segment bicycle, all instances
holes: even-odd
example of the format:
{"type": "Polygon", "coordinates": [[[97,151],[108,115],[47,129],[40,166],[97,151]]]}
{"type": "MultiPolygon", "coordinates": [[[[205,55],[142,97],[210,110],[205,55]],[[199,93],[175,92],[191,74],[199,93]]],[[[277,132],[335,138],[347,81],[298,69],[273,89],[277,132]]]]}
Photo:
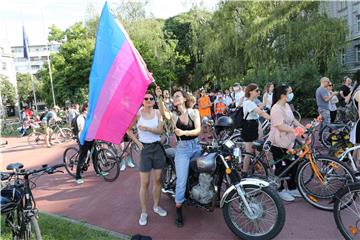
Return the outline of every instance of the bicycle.
{"type": "Polygon", "coordinates": [[[344,186],[341,190],[340,189],[337,193],[335,198],[333,215],[336,223],[336,225],[343,237],[348,240],[356,239],[360,239],[360,233],[359,235],[360,225],[360,211],[359,213],[360,205],[360,183],[355,183],[344,186]]]}
{"type": "MultiPolygon", "coordinates": [[[[118,162],[117,157],[113,150],[113,149],[106,147],[109,143],[98,141],[94,141],[93,147],[91,149],[82,167],[81,172],[82,173],[86,172],[90,165],[90,160],[93,164],[94,168],[97,173],[103,177],[105,181],[111,182],[115,181],[118,177],[120,173],[119,160],[118,162]]],[[[65,168],[69,175],[75,178],[76,176],[76,171],[80,154],[80,149],[75,147],[68,147],[64,152],[63,157],[63,161],[65,165],[65,168]]]]}
{"type": "Polygon", "coordinates": [[[67,142],[71,140],[72,140],[73,134],[71,129],[66,127],[62,127],[60,126],[61,122],[56,122],[52,125],[50,125],[50,129],[51,127],[53,131],[53,134],[52,134],[55,140],[60,144],[67,142]]]}
{"type": "Polygon", "coordinates": [[[287,152],[287,155],[282,159],[275,161],[263,161],[266,159],[266,154],[270,149],[270,144],[267,144],[268,147],[264,149],[262,145],[258,143],[254,143],[254,147],[259,151],[259,155],[244,152],[240,156],[249,155],[251,160],[250,165],[251,173],[257,176],[268,179],[277,188],[279,188],[282,180],[286,180],[286,175],[294,166],[298,165],[296,177],[297,187],[301,195],[308,203],[317,208],[329,211],[333,210],[333,198],[338,190],[344,185],[352,182],[356,182],[356,178],[350,169],[342,162],[327,156],[315,155],[311,145],[311,140],[317,124],[314,120],[307,131],[307,136],[303,144],[298,140],[296,140],[295,149],[287,152]],[[275,176],[272,170],[275,165],[282,162],[286,158],[290,158],[293,162],[277,176],[275,176]]]}
{"type": "Polygon", "coordinates": [[[13,239],[20,239],[29,240],[34,238],[38,240],[42,240],[41,231],[38,222],[39,214],[38,216],[38,211],[34,197],[31,190],[37,186],[32,180],[31,182],[30,176],[35,176],[39,177],[45,174],[51,174],[63,171],[56,171],[56,169],[64,166],[64,164],[60,164],[52,166],[44,165],[39,169],[33,170],[27,170],[23,169],[23,164],[19,163],[12,163],[7,166],[7,170],[12,171],[1,173],[1,182],[6,182],[5,187],[1,189],[1,214],[5,216],[5,224],[11,229],[12,233],[13,239]],[[23,175],[23,179],[19,177],[23,175]],[[42,173],[41,174],[37,176],[38,173],[42,173]]]}
{"type": "Polygon", "coordinates": [[[33,146],[37,146],[41,144],[45,144],[45,139],[46,135],[44,129],[40,127],[36,128],[31,128],[31,131],[28,136],[27,139],[28,144],[33,146]]]}

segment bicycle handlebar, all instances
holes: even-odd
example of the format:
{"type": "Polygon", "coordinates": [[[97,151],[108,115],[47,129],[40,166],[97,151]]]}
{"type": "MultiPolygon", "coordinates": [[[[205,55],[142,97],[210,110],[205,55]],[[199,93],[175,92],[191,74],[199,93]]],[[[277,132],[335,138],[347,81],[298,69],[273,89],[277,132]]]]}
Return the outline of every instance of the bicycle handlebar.
{"type": "Polygon", "coordinates": [[[52,166],[44,165],[41,167],[43,168],[31,170],[26,170],[24,169],[19,172],[1,172],[1,180],[4,181],[15,175],[22,175],[22,176],[35,174],[41,172],[45,172],[49,174],[53,174],[55,169],[66,166],[64,165],[66,164],[57,164],[52,166]]]}

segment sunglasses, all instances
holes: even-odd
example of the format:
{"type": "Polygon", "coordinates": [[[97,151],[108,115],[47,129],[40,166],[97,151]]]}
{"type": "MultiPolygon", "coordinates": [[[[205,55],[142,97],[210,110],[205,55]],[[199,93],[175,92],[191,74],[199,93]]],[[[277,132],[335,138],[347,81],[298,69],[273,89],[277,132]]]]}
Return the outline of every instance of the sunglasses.
{"type": "Polygon", "coordinates": [[[145,101],[153,101],[155,99],[153,98],[144,98],[145,101]]]}
{"type": "Polygon", "coordinates": [[[256,92],[260,92],[260,90],[259,89],[255,89],[256,92]]]}
{"type": "Polygon", "coordinates": [[[334,85],[330,84],[328,86],[332,87],[334,85]]]}

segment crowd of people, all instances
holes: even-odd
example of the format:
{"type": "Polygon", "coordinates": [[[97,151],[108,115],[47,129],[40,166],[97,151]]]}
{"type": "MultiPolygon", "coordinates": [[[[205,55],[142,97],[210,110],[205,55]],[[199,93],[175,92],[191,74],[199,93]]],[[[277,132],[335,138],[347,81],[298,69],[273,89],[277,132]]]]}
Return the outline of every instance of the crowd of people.
{"type": "MultiPolygon", "coordinates": [[[[260,118],[270,120],[270,131],[265,140],[271,143],[271,158],[276,162],[275,175],[279,174],[291,164],[291,159],[284,158],[288,150],[293,148],[298,128],[305,130],[304,126],[294,118],[293,109],[290,103],[294,97],[293,89],[287,85],[280,85],[276,86],[272,83],[268,83],[265,87],[262,94],[257,84],[252,83],[246,86],[235,83],[230,89],[208,92],[203,87],[195,94],[180,90],[174,90],[172,98],[168,90],[163,91],[157,86],[155,92],[146,92],[142,106],[132,124],[128,130],[123,143],[118,146],[119,150],[124,150],[124,142],[133,141],[141,152],[138,169],[140,173],[140,189],[139,194],[141,209],[139,223],[142,227],[148,223],[147,196],[151,178],[153,182],[153,211],[163,218],[167,215],[167,211],[160,206],[161,183],[160,179],[162,170],[165,165],[165,152],[160,139],[164,131],[172,131],[178,140],[175,147],[176,188],[175,199],[176,225],[181,228],[184,224],[182,210],[185,199],[185,193],[191,158],[201,155],[201,149],[198,138],[207,131],[202,124],[203,118],[210,118],[216,120],[223,116],[235,113],[234,125],[242,128],[241,135],[245,145],[245,151],[251,153],[255,151],[252,146],[254,141],[264,138],[260,122],[260,118]],[[149,178],[152,172],[153,177],[149,178]]],[[[348,77],[344,78],[343,85],[338,92],[334,90],[329,78],[324,77],[320,79],[321,85],[316,91],[315,95],[319,113],[322,117],[324,124],[334,123],[337,118],[337,107],[343,108],[352,103],[359,109],[360,99],[359,91],[360,71],[356,74],[356,87],[351,87],[352,80],[348,77]]],[[[297,167],[292,167],[293,171],[289,171],[279,190],[279,196],[285,201],[290,202],[301,196],[296,187],[295,177],[297,167]]],[[[76,104],[71,108],[66,109],[68,123],[76,122],[77,135],[80,136],[85,124],[85,120],[87,113],[87,103],[82,108],[80,112],[80,105],[76,104]]],[[[94,143],[94,139],[86,139],[84,145],[80,145],[80,154],[77,168],[76,183],[80,184],[84,183],[81,173],[81,167],[94,143]]],[[[46,127],[49,120],[57,118],[59,108],[55,107],[45,115],[41,122],[46,127]]],[[[125,170],[126,166],[133,167],[135,166],[129,154],[125,154],[121,166],[121,171],[125,170]]],[[[246,177],[249,173],[250,154],[243,160],[242,175],[246,177]]],[[[355,125],[355,142],[360,144],[360,128],[355,125]]],[[[51,145],[48,139],[47,144],[51,145]]]]}

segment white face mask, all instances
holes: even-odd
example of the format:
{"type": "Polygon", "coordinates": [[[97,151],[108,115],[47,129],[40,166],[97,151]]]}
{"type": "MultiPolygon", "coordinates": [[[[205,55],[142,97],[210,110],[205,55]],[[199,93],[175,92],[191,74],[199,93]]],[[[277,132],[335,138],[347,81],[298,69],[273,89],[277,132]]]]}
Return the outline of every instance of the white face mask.
{"type": "Polygon", "coordinates": [[[293,100],[294,94],[295,93],[289,93],[287,96],[287,102],[291,102],[293,100]]]}
{"type": "Polygon", "coordinates": [[[238,91],[239,89],[239,87],[234,87],[234,91],[238,91]]]}

